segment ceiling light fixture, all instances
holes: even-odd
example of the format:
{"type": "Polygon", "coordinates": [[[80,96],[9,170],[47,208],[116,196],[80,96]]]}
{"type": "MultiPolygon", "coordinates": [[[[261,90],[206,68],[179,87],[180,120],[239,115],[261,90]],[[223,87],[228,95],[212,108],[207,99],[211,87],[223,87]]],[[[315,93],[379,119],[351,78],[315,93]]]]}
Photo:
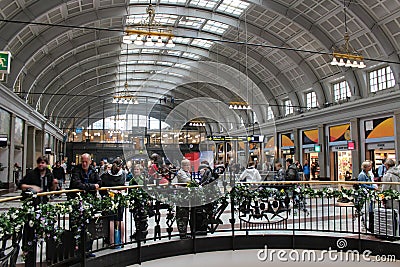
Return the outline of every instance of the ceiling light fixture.
{"type": "Polygon", "coordinates": [[[229,109],[238,110],[250,110],[251,108],[251,106],[246,102],[229,102],[229,109]]]}
{"type": "Polygon", "coordinates": [[[161,25],[161,23],[155,20],[156,13],[154,8],[150,1],[149,5],[146,9],[147,17],[140,22],[136,25],[130,25],[126,27],[125,31],[125,35],[123,38],[123,43],[128,44],[134,44],[138,46],[144,45],[149,47],[154,46],[161,47],[165,46],[171,48],[175,46],[172,40],[174,36],[171,29],[169,27],[161,25]]]}
{"type": "Polygon", "coordinates": [[[347,29],[347,19],[346,6],[343,0],[344,12],[344,21],[345,25],[344,44],[333,51],[333,58],[330,64],[334,66],[345,67],[359,68],[361,69],[366,67],[363,56],[362,57],[361,53],[353,48],[350,43],[350,38],[347,29]]]}
{"type": "Polygon", "coordinates": [[[126,104],[124,105],[133,104],[139,104],[137,97],[133,94],[129,92],[128,87],[129,87],[128,80],[128,51],[129,53],[128,47],[128,43],[126,46],[126,55],[125,74],[125,80],[124,87],[123,91],[120,91],[116,93],[113,97],[113,99],[112,103],[117,104],[126,104]]]}

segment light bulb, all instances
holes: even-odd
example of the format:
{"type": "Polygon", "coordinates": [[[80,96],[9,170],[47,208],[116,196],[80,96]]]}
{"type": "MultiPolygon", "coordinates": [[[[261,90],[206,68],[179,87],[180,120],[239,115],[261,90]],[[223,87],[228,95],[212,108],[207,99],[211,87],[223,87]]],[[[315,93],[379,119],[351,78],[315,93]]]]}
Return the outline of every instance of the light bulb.
{"type": "Polygon", "coordinates": [[[154,45],[158,47],[163,47],[164,45],[163,41],[162,43],[162,38],[160,37],[158,37],[157,43],[154,45]]]}
{"type": "Polygon", "coordinates": [[[233,109],[233,105],[230,104],[229,107],[229,109],[233,109]]]}
{"type": "Polygon", "coordinates": [[[153,44],[151,36],[148,36],[145,43],[145,46],[152,47],[150,46],[154,46],[154,42],[153,44]]]}
{"type": "Polygon", "coordinates": [[[166,47],[171,48],[175,47],[175,45],[172,40],[173,39],[169,39],[166,45],[166,47]]]}
{"type": "Polygon", "coordinates": [[[338,65],[338,63],[339,63],[335,57],[334,56],[330,64],[334,66],[338,65]]]}
{"type": "Polygon", "coordinates": [[[134,42],[135,45],[143,45],[142,37],[139,35],[137,35],[136,40],[134,42]]]}
{"type": "Polygon", "coordinates": [[[355,60],[354,59],[352,66],[354,68],[358,68],[358,62],[355,60]]]}
{"type": "Polygon", "coordinates": [[[352,63],[350,59],[347,59],[345,66],[346,67],[352,67],[353,64],[352,63]]]}
{"type": "Polygon", "coordinates": [[[360,68],[361,69],[366,67],[365,63],[362,61],[361,61],[358,66],[358,68],[360,68]]]}

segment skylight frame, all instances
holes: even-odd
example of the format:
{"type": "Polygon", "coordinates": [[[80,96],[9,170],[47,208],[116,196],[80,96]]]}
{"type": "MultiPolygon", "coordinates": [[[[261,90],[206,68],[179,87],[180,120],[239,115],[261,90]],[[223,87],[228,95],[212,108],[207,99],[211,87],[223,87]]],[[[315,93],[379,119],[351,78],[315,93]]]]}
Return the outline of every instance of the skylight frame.
{"type": "Polygon", "coordinates": [[[212,20],[208,20],[204,26],[203,25],[202,31],[210,32],[213,33],[221,35],[224,34],[229,27],[229,25],[224,23],[212,20]]]}
{"type": "Polygon", "coordinates": [[[208,49],[212,47],[214,43],[210,41],[199,39],[193,39],[191,43],[192,46],[195,46],[203,48],[208,49]]]}
{"type": "Polygon", "coordinates": [[[187,16],[183,16],[179,19],[178,26],[181,26],[196,29],[200,29],[200,28],[206,21],[206,19],[197,17],[187,16]]]}
{"type": "Polygon", "coordinates": [[[218,5],[217,11],[224,13],[227,13],[236,16],[241,16],[244,12],[250,5],[249,3],[239,0],[223,0],[219,6],[218,5]]]}

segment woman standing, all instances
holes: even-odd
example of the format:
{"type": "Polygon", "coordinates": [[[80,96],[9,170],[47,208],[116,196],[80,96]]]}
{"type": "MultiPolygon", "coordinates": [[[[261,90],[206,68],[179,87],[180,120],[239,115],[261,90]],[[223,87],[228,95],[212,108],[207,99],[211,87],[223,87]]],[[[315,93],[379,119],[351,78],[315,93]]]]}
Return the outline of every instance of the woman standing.
{"type": "Polygon", "coordinates": [[[131,180],[129,181],[129,185],[144,185],[144,181],[145,179],[142,173],[143,171],[143,169],[141,165],[137,164],[134,167],[133,172],[133,176],[131,180]]]}
{"type": "MultiPolygon", "coordinates": [[[[120,159],[116,159],[113,163],[110,170],[107,170],[101,177],[103,187],[124,186],[125,184],[125,180],[123,174],[122,166],[122,162],[120,159]]],[[[110,221],[110,243],[115,244],[117,240],[113,238],[119,234],[121,243],[124,243],[123,239],[124,235],[124,224],[122,223],[123,219],[124,209],[123,207],[118,207],[116,214],[110,221]],[[115,229],[120,229],[120,233],[114,233],[115,229]]],[[[122,193],[122,190],[109,190],[110,195],[122,193]]]]}
{"type": "MultiPolygon", "coordinates": [[[[399,183],[400,181],[400,171],[399,167],[395,167],[395,161],[391,159],[388,159],[385,161],[386,173],[383,175],[382,182],[395,182],[399,183]]],[[[391,209],[395,209],[399,211],[400,206],[398,200],[387,200],[386,203],[386,208],[391,209]]],[[[383,191],[391,189],[400,192],[400,184],[383,184],[382,188],[382,192],[383,191]]]]}

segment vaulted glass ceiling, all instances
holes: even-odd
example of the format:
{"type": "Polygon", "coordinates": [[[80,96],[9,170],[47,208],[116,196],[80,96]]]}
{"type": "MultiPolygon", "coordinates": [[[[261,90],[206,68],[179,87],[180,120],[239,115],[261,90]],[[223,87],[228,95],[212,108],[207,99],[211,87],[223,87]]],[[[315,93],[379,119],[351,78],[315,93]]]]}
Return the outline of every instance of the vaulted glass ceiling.
{"type": "MultiPolygon", "coordinates": [[[[1,50],[10,50],[13,56],[12,73],[8,75],[4,84],[11,89],[19,85],[21,97],[55,122],[70,125],[73,120],[86,121],[87,105],[93,114],[111,116],[115,110],[111,96],[124,88],[124,81],[128,80],[129,90],[135,91],[141,103],[137,109],[138,114],[152,113],[167,116],[176,108],[173,104],[157,105],[164,96],[176,98],[175,105],[195,98],[210,97],[216,101],[227,105],[230,101],[241,100],[251,103],[260,123],[267,121],[267,110],[271,108],[275,118],[283,116],[286,110],[280,105],[288,98],[294,106],[305,107],[305,92],[315,91],[320,106],[333,100],[331,81],[346,78],[355,98],[368,96],[365,76],[368,71],[380,65],[389,65],[398,79],[400,43],[400,5],[398,1],[345,0],[347,11],[347,28],[352,46],[363,53],[364,57],[377,60],[365,60],[368,68],[363,70],[346,69],[330,65],[332,47],[343,44],[344,26],[343,0],[272,0],[250,1],[230,0],[163,0],[153,1],[156,11],[156,19],[160,24],[173,28],[175,48],[148,48],[122,44],[125,26],[143,21],[149,1],[135,0],[111,0],[35,1],[1,0],[0,5],[1,50]]],[[[203,112],[213,114],[212,107],[205,107],[203,112]]]]}

